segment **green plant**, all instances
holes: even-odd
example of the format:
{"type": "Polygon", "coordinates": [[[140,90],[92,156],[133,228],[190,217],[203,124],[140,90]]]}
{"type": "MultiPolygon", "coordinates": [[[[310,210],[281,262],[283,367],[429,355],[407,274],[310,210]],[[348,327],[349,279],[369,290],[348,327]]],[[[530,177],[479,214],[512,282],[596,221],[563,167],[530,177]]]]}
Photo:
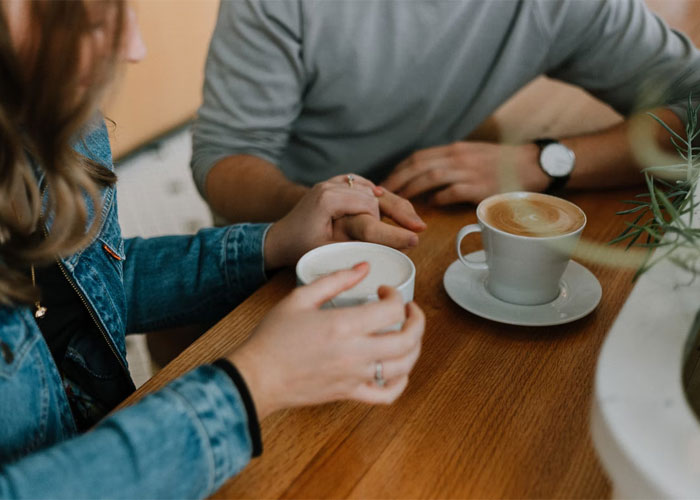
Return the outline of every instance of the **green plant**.
{"type": "Polygon", "coordinates": [[[700,105],[694,106],[690,95],[687,104],[687,122],[684,139],[672,129],[662,120],[652,113],[648,114],[671,134],[671,141],[677,153],[682,161],[674,164],[648,167],[643,170],[647,188],[647,192],[636,195],[634,200],[626,200],[622,203],[634,205],[634,207],[618,212],[617,215],[635,215],[631,221],[626,221],[626,229],[609,244],[626,243],[626,248],[639,247],[647,250],[646,258],[635,275],[635,279],[660,261],[667,258],[676,264],[696,274],[700,271],[700,227],[694,227],[695,210],[697,205],[694,194],[700,177],[700,147],[694,147],[693,142],[700,134],[698,123],[698,113],[700,105]]]}

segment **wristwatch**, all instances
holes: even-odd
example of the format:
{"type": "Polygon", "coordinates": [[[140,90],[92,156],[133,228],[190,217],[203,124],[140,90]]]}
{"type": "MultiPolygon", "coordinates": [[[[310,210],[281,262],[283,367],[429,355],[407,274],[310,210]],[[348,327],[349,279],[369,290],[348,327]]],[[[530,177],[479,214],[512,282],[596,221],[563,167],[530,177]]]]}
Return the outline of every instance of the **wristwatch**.
{"type": "Polygon", "coordinates": [[[549,185],[545,192],[548,193],[555,193],[562,190],[569,179],[575,165],[575,155],[573,151],[555,139],[549,138],[542,138],[532,141],[540,148],[539,160],[539,164],[544,173],[549,176],[551,180],[549,185]]]}

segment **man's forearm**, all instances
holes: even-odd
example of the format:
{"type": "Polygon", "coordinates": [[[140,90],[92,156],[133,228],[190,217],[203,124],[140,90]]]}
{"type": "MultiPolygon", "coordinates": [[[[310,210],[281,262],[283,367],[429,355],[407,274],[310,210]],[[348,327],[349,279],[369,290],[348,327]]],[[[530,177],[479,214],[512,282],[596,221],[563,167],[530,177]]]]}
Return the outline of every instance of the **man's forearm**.
{"type": "Polygon", "coordinates": [[[244,222],[260,222],[275,221],[288,213],[308,189],[287,179],[277,166],[253,155],[233,155],[220,160],[211,170],[207,176],[206,183],[207,198],[213,210],[231,223],[244,222]]]}
{"type": "MultiPolygon", "coordinates": [[[[583,136],[561,139],[562,143],[573,150],[576,155],[576,165],[567,187],[578,189],[610,187],[636,184],[643,180],[640,172],[642,168],[668,161],[661,152],[669,153],[673,151],[668,132],[649,116],[643,113],[626,120],[620,124],[601,132],[583,136]]],[[[675,131],[684,137],[683,123],[676,114],[666,108],[652,111],[675,131]]]]}

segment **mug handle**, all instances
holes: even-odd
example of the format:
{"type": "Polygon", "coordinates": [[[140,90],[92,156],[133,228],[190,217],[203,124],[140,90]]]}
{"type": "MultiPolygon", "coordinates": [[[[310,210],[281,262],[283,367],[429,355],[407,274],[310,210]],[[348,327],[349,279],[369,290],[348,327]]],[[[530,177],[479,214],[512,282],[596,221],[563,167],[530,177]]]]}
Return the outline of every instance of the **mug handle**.
{"type": "Polygon", "coordinates": [[[479,232],[482,230],[479,224],[469,224],[458,231],[456,242],[456,248],[459,259],[464,265],[470,268],[479,270],[488,269],[488,267],[485,261],[477,262],[468,260],[461,252],[461,244],[463,239],[468,235],[472,233],[479,232]]]}

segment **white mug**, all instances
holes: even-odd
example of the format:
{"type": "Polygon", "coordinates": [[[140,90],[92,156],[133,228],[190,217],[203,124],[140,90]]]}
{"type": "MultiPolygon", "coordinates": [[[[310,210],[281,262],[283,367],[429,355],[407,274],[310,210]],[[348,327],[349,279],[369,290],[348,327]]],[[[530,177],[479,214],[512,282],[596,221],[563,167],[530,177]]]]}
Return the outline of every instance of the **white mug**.
{"type": "Polygon", "coordinates": [[[515,192],[495,195],[484,200],[479,204],[476,211],[478,224],[469,224],[458,231],[456,242],[456,249],[460,261],[469,268],[488,271],[486,287],[493,296],[506,302],[522,305],[536,305],[551,302],[560,294],[560,280],[567,266],[586,223],[585,213],[574,204],[562,199],[539,193],[515,192]],[[503,199],[525,199],[529,197],[537,197],[544,201],[548,198],[554,198],[557,203],[565,203],[582,215],[582,223],[570,232],[549,236],[527,236],[510,233],[492,226],[486,222],[484,208],[503,199]],[[484,261],[478,262],[467,259],[461,252],[461,243],[466,236],[480,231],[486,257],[484,261]]]}
{"type": "MultiPolygon", "coordinates": [[[[370,265],[370,272],[360,283],[351,289],[343,292],[326,303],[323,307],[347,307],[378,300],[377,290],[380,285],[387,285],[396,288],[406,304],[413,300],[416,269],[411,259],[398,250],[382,245],[364,242],[343,242],[327,244],[309,251],[298,261],[296,268],[297,282],[302,285],[308,285],[320,277],[342,269],[347,269],[366,260],[370,265]]],[[[401,324],[392,326],[383,331],[400,329],[401,324]]]]}

